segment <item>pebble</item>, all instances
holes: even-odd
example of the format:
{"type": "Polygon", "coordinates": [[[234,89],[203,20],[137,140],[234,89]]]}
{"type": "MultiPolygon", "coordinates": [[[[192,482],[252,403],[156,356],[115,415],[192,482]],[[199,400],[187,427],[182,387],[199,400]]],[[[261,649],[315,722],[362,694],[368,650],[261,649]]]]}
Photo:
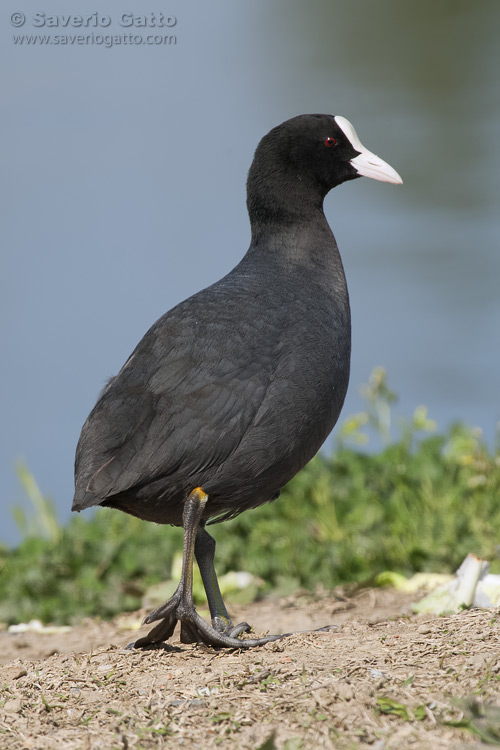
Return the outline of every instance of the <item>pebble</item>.
{"type": "Polygon", "coordinates": [[[3,710],[7,712],[17,713],[21,713],[22,705],[20,699],[8,699],[3,706],[3,710]]]}
{"type": "Polygon", "coordinates": [[[430,626],[426,624],[422,624],[418,626],[417,631],[420,634],[429,634],[432,630],[430,626]]]}
{"type": "Polygon", "coordinates": [[[104,663],[106,664],[102,664],[97,667],[97,671],[102,672],[109,672],[113,670],[114,666],[113,664],[109,663],[104,663]]]}

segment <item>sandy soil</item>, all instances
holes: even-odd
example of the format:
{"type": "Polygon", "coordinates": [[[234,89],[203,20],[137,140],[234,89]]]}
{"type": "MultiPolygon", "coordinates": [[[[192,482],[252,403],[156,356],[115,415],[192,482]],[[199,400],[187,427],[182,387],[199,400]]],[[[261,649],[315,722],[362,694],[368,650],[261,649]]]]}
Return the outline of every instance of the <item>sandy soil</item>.
{"type": "Polygon", "coordinates": [[[500,745],[500,643],[496,610],[471,610],[444,619],[411,615],[408,597],[392,591],[367,590],[349,597],[341,593],[317,598],[306,594],[231,608],[236,621],[247,619],[259,633],[312,628],[335,622],[339,629],[334,632],[299,634],[254,650],[217,651],[203,647],[181,645],[175,636],[170,646],[140,653],[123,648],[140,632],[133,629],[142,613],[127,615],[107,624],[89,620],[64,635],[0,634],[0,747],[15,750],[46,750],[156,748],[225,748],[299,750],[306,748],[452,750],[486,747],[480,739],[500,745]]]}

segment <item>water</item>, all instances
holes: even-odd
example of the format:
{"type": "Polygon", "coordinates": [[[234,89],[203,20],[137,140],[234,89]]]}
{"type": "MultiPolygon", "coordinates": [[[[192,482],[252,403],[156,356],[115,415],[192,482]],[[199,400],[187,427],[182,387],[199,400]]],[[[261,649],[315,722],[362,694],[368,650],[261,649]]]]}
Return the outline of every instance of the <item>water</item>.
{"type": "MultiPolygon", "coordinates": [[[[116,372],[149,325],[174,303],[218,278],[238,261],[250,241],[243,183],[258,139],[276,123],[302,112],[329,112],[349,117],[364,144],[394,166],[406,182],[401,189],[364,179],[345,185],[329,194],[325,207],[345,262],[353,312],[353,354],[351,386],[343,415],[362,408],[358,390],[376,364],[384,365],[400,398],[397,413],[408,416],[422,402],[442,428],[457,418],[481,427],[492,445],[500,410],[498,392],[500,369],[499,149],[500,99],[498,92],[500,6],[494,2],[401,3],[396,0],[332,2],[252,2],[236,7],[227,0],[206,4],[195,0],[186,8],[173,8],[178,17],[176,47],[18,47],[9,42],[14,30],[4,18],[3,74],[6,95],[4,152],[2,315],[3,367],[1,457],[3,500],[0,516],[0,539],[13,544],[19,539],[9,508],[23,500],[13,463],[23,456],[45,493],[54,496],[62,520],[68,519],[72,493],[72,462],[79,429],[107,376],[116,372]]],[[[111,0],[105,12],[115,17],[125,9],[111,0]]],[[[57,1],[49,12],[68,14],[67,3],[57,1]]],[[[29,0],[24,11],[27,17],[41,9],[29,0]]],[[[77,13],[96,10],[83,2],[77,13]]]]}

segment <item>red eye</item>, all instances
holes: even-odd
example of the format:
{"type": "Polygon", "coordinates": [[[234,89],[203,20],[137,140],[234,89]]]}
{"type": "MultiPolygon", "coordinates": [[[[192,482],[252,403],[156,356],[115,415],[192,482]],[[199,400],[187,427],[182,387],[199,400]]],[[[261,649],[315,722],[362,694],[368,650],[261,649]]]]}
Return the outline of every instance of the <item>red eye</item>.
{"type": "Polygon", "coordinates": [[[328,137],[325,141],[325,146],[330,147],[335,146],[336,144],[336,139],[332,137],[328,137]]]}

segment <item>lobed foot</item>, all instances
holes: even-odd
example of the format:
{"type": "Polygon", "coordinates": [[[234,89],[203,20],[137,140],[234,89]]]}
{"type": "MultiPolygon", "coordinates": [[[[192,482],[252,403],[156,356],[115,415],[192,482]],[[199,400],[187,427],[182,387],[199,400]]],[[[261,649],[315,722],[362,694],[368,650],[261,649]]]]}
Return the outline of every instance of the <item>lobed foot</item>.
{"type": "Polygon", "coordinates": [[[182,643],[197,643],[215,647],[238,648],[248,648],[259,646],[282,637],[280,634],[257,639],[239,639],[239,635],[250,630],[248,623],[244,622],[235,626],[216,628],[206,623],[200,616],[193,605],[183,602],[181,596],[176,593],[170,600],[150,614],[143,621],[143,625],[159,620],[158,624],[145,636],[134,642],[130,647],[137,648],[146,647],[169,639],[172,635],[178,620],[181,624],[181,630],[180,639],[182,643]]]}
{"type": "MultiPolygon", "coordinates": [[[[248,623],[243,622],[235,626],[230,623],[229,627],[220,621],[220,627],[215,627],[208,624],[200,617],[192,603],[183,601],[180,586],[173,596],[166,602],[144,618],[143,624],[159,621],[157,625],[145,636],[130,644],[129,648],[143,648],[166,641],[171,637],[178,621],[181,623],[181,630],[180,639],[183,644],[194,643],[203,644],[217,648],[221,647],[238,649],[258,647],[270,642],[276,641],[294,634],[290,633],[271,635],[260,638],[251,638],[239,639],[240,634],[251,631],[248,623]]],[[[338,626],[327,626],[311,631],[297,631],[301,633],[314,632],[325,632],[334,629],[338,626]]]]}

